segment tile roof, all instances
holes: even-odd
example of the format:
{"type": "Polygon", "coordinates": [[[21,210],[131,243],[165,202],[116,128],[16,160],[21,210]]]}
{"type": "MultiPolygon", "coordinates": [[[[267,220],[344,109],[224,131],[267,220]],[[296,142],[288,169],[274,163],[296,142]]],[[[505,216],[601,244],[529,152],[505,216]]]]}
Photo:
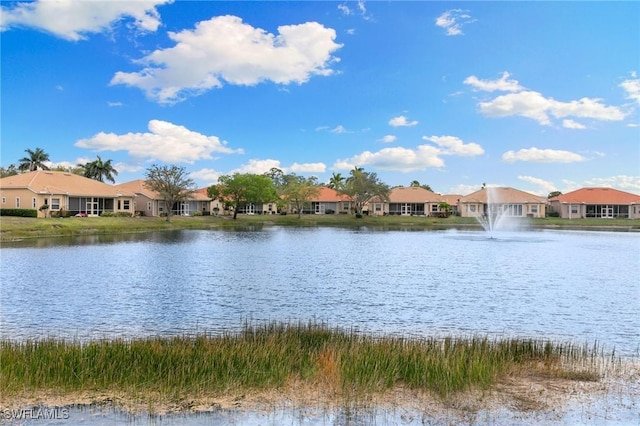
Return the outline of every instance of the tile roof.
{"type": "Polygon", "coordinates": [[[4,189],[15,188],[27,188],[35,193],[50,194],[61,194],[75,196],[123,197],[134,197],[133,191],[129,191],[124,188],[120,188],[75,174],[66,172],[36,170],[38,171],[29,172],[7,177],[0,179],[0,188],[4,189]]]}
{"type": "Polygon", "coordinates": [[[487,187],[460,198],[460,203],[479,203],[486,204],[489,191],[492,203],[523,203],[527,204],[536,203],[542,203],[546,204],[547,198],[539,196],[509,187],[487,187]]]}
{"type": "Polygon", "coordinates": [[[311,201],[320,202],[338,202],[342,201],[346,202],[350,201],[349,197],[340,194],[334,189],[323,186],[319,187],[319,191],[318,196],[312,197],[311,201]]]}
{"type": "Polygon", "coordinates": [[[396,187],[391,189],[389,196],[389,202],[394,203],[423,203],[431,201],[434,202],[444,201],[440,195],[421,187],[396,187]]]}
{"type": "Polygon", "coordinates": [[[640,195],[630,193],[611,188],[591,188],[583,188],[551,198],[549,201],[558,201],[562,203],[574,203],[597,204],[640,204],[640,195]]]}
{"type": "MultiPolygon", "coordinates": [[[[120,188],[124,190],[132,192],[136,194],[141,194],[145,196],[150,199],[157,200],[162,200],[163,198],[159,193],[149,188],[146,184],[146,180],[140,179],[116,185],[116,187],[120,188]]],[[[203,188],[204,192],[205,193],[201,193],[202,189],[198,190],[191,194],[188,200],[199,201],[210,201],[206,193],[206,188],[203,188]]]]}

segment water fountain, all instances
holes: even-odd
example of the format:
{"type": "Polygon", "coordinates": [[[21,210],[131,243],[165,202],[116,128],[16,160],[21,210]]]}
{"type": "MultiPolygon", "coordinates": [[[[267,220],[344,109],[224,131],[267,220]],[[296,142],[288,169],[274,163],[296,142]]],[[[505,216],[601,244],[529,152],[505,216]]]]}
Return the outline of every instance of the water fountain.
{"type": "Polygon", "coordinates": [[[495,232],[506,231],[514,231],[522,229],[523,224],[519,217],[514,217],[513,212],[510,211],[509,206],[500,196],[500,192],[503,188],[495,187],[486,187],[484,189],[486,196],[486,211],[480,212],[476,215],[476,220],[481,224],[485,231],[489,234],[490,238],[493,238],[495,232]]]}

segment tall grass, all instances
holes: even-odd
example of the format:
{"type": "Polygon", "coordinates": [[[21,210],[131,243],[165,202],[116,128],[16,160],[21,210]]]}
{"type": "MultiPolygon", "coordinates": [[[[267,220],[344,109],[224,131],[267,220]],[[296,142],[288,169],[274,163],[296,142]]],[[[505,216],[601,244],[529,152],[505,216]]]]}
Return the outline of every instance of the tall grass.
{"type": "Polygon", "coordinates": [[[336,395],[359,395],[385,391],[397,386],[428,391],[441,397],[472,388],[490,388],[502,377],[523,370],[579,380],[598,380],[598,355],[593,349],[565,344],[525,339],[489,339],[484,337],[432,339],[416,339],[401,337],[376,337],[314,323],[281,324],[272,323],[261,325],[247,325],[237,334],[155,337],[129,340],[123,339],[84,342],[45,339],[20,342],[0,341],[0,394],[7,396],[28,392],[55,390],[59,392],[118,391],[133,395],[155,394],[174,401],[181,396],[220,395],[232,392],[283,388],[292,382],[303,383],[336,395]]]}

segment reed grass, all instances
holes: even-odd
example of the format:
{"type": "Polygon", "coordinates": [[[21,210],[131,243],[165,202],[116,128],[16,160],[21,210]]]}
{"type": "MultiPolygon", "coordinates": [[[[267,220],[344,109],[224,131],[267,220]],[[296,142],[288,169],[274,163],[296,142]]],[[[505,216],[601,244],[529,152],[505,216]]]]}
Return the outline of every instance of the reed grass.
{"type": "Polygon", "coordinates": [[[82,342],[49,338],[17,342],[8,340],[0,341],[0,394],[8,397],[26,392],[53,391],[65,393],[88,392],[118,392],[144,399],[144,395],[162,395],[163,399],[176,401],[184,396],[219,395],[256,390],[279,390],[293,382],[302,383],[335,395],[364,395],[388,391],[397,386],[429,392],[442,398],[464,390],[490,388],[501,378],[521,371],[574,380],[598,380],[600,372],[598,362],[605,357],[595,349],[568,344],[526,339],[491,339],[484,337],[429,339],[368,335],[315,323],[282,324],[271,323],[260,325],[246,324],[240,332],[218,335],[200,334],[195,336],[153,337],[138,339],[119,339],[82,342]]]}

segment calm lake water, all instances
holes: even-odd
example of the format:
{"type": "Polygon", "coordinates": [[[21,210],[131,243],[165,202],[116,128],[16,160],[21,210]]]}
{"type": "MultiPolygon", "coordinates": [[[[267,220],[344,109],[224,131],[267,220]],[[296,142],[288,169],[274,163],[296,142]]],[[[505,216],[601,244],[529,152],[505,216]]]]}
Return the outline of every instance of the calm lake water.
{"type": "Polygon", "coordinates": [[[270,227],[256,230],[214,231],[187,231],[62,240],[46,240],[17,244],[4,244],[0,252],[1,277],[0,337],[17,340],[46,336],[83,339],[116,336],[165,335],[238,329],[245,322],[314,320],[369,332],[422,336],[455,335],[476,335],[532,337],[602,345],[624,355],[636,354],[640,345],[640,233],[537,231],[497,234],[492,238],[479,231],[378,231],[365,229],[303,228],[270,227]]]}
{"type": "MultiPolygon", "coordinates": [[[[545,231],[488,234],[468,231],[388,231],[322,228],[307,229],[274,227],[249,230],[191,231],[87,237],[80,239],[48,239],[3,245],[0,254],[0,338],[21,340],[48,336],[81,339],[220,332],[240,329],[243,323],[314,321],[375,333],[421,336],[474,335],[529,337],[598,345],[624,356],[637,356],[640,344],[640,233],[545,231]]],[[[422,411],[382,410],[352,414],[311,408],[278,409],[271,412],[236,411],[167,416],[129,415],[112,408],[70,407],[67,421],[26,421],[18,424],[84,424],[88,425],[139,424],[195,425],[214,424],[334,424],[454,424],[460,421],[471,424],[639,424],[640,387],[630,384],[626,391],[573,402],[560,411],[554,409],[524,413],[507,407],[475,413],[470,419],[422,411]]]]}

